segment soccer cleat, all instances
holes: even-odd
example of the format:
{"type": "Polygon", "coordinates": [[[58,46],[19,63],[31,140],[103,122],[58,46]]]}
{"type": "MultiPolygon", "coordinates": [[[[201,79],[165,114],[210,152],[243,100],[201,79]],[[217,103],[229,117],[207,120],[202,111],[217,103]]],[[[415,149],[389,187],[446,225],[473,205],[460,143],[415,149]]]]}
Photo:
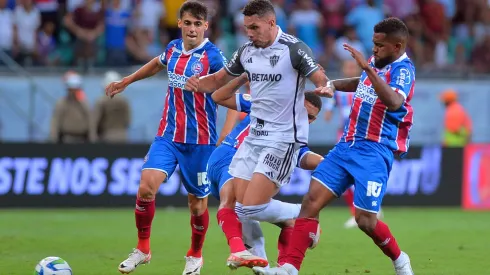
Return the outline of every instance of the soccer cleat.
{"type": "Polygon", "coordinates": [[[310,246],[309,245],[309,249],[313,249],[318,245],[320,238],[322,231],[319,223],[318,225],[316,234],[309,236],[312,238],[312,242],[310,246]]]}
{"type": "Polygon", "coordinates": [[[285,264],[285,265],[273,268],[266,269],[261,267],[253,267],[252,269],[255,275],[298,275],[299,273],[297,269],[293,266],[289,264],[285,264]]]}
{"type": "Polygon", "coordinates": [[[129,256],[127,259],[120,263],[118,270],[123,274],[128,274],[132,272],[136,269],[136,267],[142,264],[146,264],[150,262],[151,258],[151,252],[147,254],[146,254],[142,252],[138,249],[133,249],[133,252],[129,254],[129,256]]]}
{"type": "Polygon", "coordinates": [[[358,226],[354,216],[353,216],[347,220],[344,225],[344,226],[346,229],[353,228],[358,226]]]}
{"type": "Polygon", "coordinates": [[[265,259],[254,255],[249,252],[250,251],[245,250],[240,252],[232,253],[228,258],[226,264],[230,269],[236,269],[240,267],[245,267],[252,268],[256,266],[263,267],[269,266],[268,265],[268,261],[265,259]]]}
{"type": "Polygon", "coordinates": [[[190,256],[186,256],[185,258],[186,262],[185,268],[182,274],[183,275],[199,275],[200,273],[200,271],[203,265],[203,258],[198,258],[190,256]]]}
{"type": "Polygon", "coordinates": [[[393,262],[395,269],[395,271],[396,275],[414,275],[414,273],[411,267],[409,256],[404,252],[401,252],[401,254],[397,260],[393,262]]]}

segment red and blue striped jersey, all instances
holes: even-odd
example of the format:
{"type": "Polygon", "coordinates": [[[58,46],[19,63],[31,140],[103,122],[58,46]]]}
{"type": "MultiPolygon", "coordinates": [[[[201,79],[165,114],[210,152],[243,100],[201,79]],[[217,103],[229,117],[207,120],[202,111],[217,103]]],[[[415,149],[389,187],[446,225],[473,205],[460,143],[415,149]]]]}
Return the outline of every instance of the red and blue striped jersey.
{"type": "Polygon", "coordinates": [[[231,146],[238,149],[241,144],[245,138],[249,134],[250,124],[250,116],[249,114],[251,110],[251,96],[248,94],[241,94],[237,93],[236,96],[237,111],[242,112],[247,114],[247,116],[232,130],[230,134],[227,135],[223,141],[223,145],[224,144],[231,146]]]}
{"type": "Polygon", "coordinates": [[[415,81],[415,67],[409,58],[405,54],[397,60],[381,69],[374,68],[374,57],[370,58],[369,63],[376,71],[380,77],[386,81],[393,91],[401,94],[405,99],[403,104],[397,111],[388,111],[387,107],[381,102],[373,88],[372,84],[365,71],[361,73],[360,81],[355,93],[352,105],[348,124],[345,128],[341,141],[350,142],[348,141],[368,140],[381,143],[385,145],[397,154],[403,155],[408,151],[409,143],[409,132],[413,123],[413,109],[410,103],[414,93],[415,81]]]}
{"type": "Polygon", "coordinates": [[[226,60],[221,51],[213,44],[206,39],[197,47],[189,51],[184,50],[182,38],[170,42],[166,48],[165,52],[161,54],[159,59],[161,63],[167,67],[168,77],[168,86],[163,113],[160,122],[157,135],[170,138],[175,142],[193,144],[216,144],[217,140],[216,119],[217,121],[217,105],[212,99],[211,94],[195,93],[184,90],[185,83],[189,77],[198,74],[202,76],[214,73],[218,71],[225,66],[226,60]]]}

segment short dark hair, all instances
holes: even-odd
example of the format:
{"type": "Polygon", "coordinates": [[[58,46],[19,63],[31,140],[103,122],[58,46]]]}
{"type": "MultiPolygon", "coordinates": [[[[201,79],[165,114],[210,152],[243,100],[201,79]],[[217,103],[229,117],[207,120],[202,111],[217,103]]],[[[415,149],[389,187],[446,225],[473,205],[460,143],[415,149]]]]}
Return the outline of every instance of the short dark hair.
{"type": "Polygon", "coordinates": [[[409,33],[408,29],[404,22],[398,18],[394,17],[390,17],[381,21],[374,26],[374,33],[384,33],[388,36],[393,35],[397,35],[403,37],[408,37],[409,33]]]}
{"type": "Polygon", "coordinates": [[[315,107],[317,107],[320,112],[322,108],[322,101],[319,95],[318,95],[312,91],[308,91],[306,92],[305,93],[305,100],[309,102],[315,107]]]}
{"type": "Polygon", "coordinates": [[[247,3],[243,9],[243,15],[247,16],[251,16],[256,15],[259,17],[261,17],[267,14],[272,13],[275,17],[275,12],[274,7],[270,1],[268,0],[252,0],[247,3]]]}
{"type": "Polygon", "coordinates": [[[207,21],[208,14],[208,10],[207,6],[200,2],[195,0],[189,0],[184,3],[180,8],[179,13],[179,18],[183,17],[184,13],[188,13],[194,17],[200,20],[204,20],[207,21]]]}

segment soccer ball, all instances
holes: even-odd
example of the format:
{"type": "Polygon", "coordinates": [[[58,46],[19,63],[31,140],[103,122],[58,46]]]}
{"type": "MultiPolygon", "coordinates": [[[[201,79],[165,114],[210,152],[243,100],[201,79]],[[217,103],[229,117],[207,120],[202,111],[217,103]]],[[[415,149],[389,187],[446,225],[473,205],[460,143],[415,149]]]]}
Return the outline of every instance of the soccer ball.
{"type": "Polygon", "coordinates": [[[58,257],[51,256],[44,259],[39,262],[36,267],[34,275],[73,275],[72,270],[68,263],[64,260],[62,258],[58,257]]]}

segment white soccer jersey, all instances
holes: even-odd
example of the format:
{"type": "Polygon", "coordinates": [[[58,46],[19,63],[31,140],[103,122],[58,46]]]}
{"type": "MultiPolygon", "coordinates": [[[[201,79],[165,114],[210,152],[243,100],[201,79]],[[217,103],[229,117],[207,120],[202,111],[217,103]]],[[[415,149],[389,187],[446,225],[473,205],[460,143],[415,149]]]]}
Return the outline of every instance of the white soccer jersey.
{"type": "Polygon", "coordinates": [[[304,104],[304,92],[306,77],[319,69],[317,62],[313,58],[311,49],[296,37],[285,33],[278,27],[279,31],[273,44],[266,48],[257,48],[250,42],[246,43],[235,52],[225,69],[230,75],[237,76],[246,71],[249,80],[252,99],[252,106],[250,115],[251,123],[249,136],[254,138],[291,143],[307,143],[309,127],[307,113],[304,104]]]}

